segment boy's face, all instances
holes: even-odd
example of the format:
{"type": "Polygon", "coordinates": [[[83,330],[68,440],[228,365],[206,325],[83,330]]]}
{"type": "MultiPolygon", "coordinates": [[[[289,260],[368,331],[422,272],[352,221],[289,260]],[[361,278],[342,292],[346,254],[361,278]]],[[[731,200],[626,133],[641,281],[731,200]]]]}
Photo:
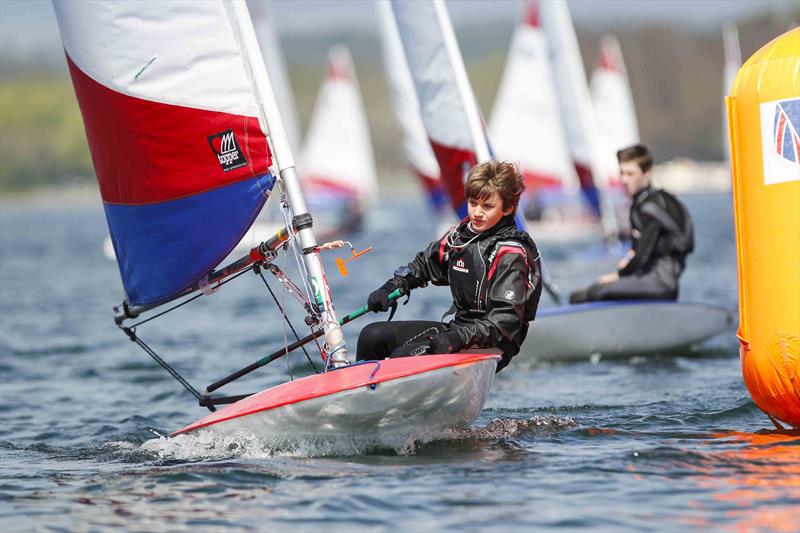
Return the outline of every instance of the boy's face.
{"type": "Polygon", "coordinates": [[[504,209],[502,200],[496,191],[489,196],[479,199],[472,198],[468,199],[467,205],[469,218],[473,228],[478,232],[482,232],[492,228],[499,222],[502,217],[511,213],[514,207],[504,209]]]}
{"type": "Polygon", "coordinates": [[[629,196],[633,197],[639,192],[650,186],[650,172],[644,173],[637,162],[633,161],[619,162],[620,172],[620,178],[629,196]]]}

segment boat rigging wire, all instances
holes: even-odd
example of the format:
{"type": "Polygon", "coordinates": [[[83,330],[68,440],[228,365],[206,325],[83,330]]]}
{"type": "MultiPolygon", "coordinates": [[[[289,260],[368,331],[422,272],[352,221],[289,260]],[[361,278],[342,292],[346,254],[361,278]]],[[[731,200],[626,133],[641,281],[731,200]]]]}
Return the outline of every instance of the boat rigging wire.
{"type": "MultiPolygon", "coordinates": [[[[127,327],[129,329],[133,329],[139,326],[164,315],[197,299],[206,294],[201,292],[190,298],[181,302],[180,303],[157,314],[147,318],[127,327]]],[[[254,268],[255,264],[253,264],[229,278],[218,283],[215,288],[216,289],[246,273],[254,268]]],[[[119,325],[117,326],[121,329],[125,330],[127,328],[119,325]]]]}
{"type": "MultiPolygon", "coordinates": [[[[139,346],[161,366],[170,374],[188,391],[199,401],[202,401],[203,395],[198,391],[170,365],[163,359],[142,340],[136,334],[135,330],[131,327],[122,327],[121,329],[127,334],[131,341],[135,342],[139,346]]],[[[212,405],[205,405],[209,410],[213,412],[217,409],[212,405]]]]}
{"type": "MultiPolygon", "coordinates": [[[[284,305],[279,302],[272,289],[260,269],[260,268],[253,270],[258,274],[272,297],[284,318],[285,325],[288,325],[298,342],[301,341],[298,334],[288,317],[285,311],[284,305]]],[[[319,373],[304,345],[301,346],[305,355],[315,372],[315,373],[319,373]]],[[[286,337],[285,326],[284,328],[284,345],[287,350],[285,353],[288,354],[288,339],[286,337]]],[[[293,377],[289,368],[290,377],[293,381],[293,377]]],[[[272,272],[277,276],[274,271],[270,270],[272,272]]]]}
{"type": "Polygon", "coordinates": [[[309,275],[305,263],[301,258],[301,253],[297,243],[297,233],[291,220],[290,221],[289,205],[286,197],[286,193],[282,181],[280,181],[281,191],[281,212],[284,219],[285,227],[289,228],[290,232],[290,245],[301,275],[305,293],[309,301],[313,303],[312,308],[316,310],[316,300],[309,286],[309,275]]]}

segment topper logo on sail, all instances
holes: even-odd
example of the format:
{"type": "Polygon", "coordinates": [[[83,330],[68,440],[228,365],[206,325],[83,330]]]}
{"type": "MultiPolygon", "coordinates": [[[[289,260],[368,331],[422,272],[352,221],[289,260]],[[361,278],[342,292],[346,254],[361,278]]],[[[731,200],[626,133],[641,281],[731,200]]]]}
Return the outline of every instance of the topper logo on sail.
{"type": "Polygon", "coordinates": [[[469,270],[466,268],[465,263],[463,259],[458,259],[453,267],[453,269],[459,272],[465,273],[469,273],[469,270]]]}
{"type": "Polygon", "coordinates": [[[209,144],[217,157],[223,171],[227,172],[246,165],[247,163],[239,146],[232,129],[223,132],[209,136],[208,139],[209,144]]]}

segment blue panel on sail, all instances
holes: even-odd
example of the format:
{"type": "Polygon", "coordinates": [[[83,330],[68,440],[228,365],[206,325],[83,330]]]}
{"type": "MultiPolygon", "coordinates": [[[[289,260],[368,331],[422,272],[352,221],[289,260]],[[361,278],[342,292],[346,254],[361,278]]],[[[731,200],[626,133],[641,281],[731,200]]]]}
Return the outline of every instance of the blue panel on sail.
{"type": "Polygon", "coordinates": [[[129,305],[142,305],[163,301],[204,277],[228,255],[250,227],[269,196],[276,178],[268,173],[223,187],[176,200],[144,205],[132,205],[104,204],[110,231],[129,305]]]}

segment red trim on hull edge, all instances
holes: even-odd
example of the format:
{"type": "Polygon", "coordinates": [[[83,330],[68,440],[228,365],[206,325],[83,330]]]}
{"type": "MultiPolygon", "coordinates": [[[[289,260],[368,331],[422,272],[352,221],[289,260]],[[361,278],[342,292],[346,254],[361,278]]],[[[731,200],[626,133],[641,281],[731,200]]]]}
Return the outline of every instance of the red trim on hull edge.
{"type": "Polygon", "coordinates": [[[381,360],[379,369],[375,364],[360,364],[321,374],[314,375],[292,381],[270,388],[230,405],[172,433],[172,437],[223,422],[279,407],[354,389],[448,367],[475,363],[492,359],[500,360],[499,354],[444,354],[381,360]]]}

